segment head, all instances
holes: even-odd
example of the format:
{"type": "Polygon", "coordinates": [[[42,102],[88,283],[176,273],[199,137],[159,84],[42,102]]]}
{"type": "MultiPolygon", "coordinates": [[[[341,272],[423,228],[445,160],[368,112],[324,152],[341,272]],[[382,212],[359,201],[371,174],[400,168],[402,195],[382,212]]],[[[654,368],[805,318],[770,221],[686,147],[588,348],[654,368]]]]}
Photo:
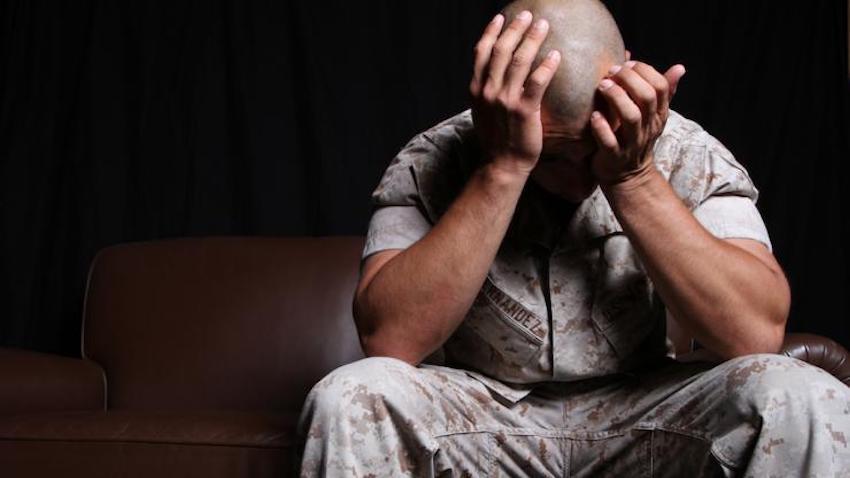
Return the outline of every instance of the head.
{"type": "Polygon", "coordinates": [[[590,167],[590,159],[596,147],[589,125],[591,112],[602,107],[598,102],[597,87],[612,65],[621,63],[626,59],[622,36],[611,14],[599,0],[516,0],[503,10],[507,23],[524,10],[529,10],[536,19],[546,19],[550,24],[549,35],[540,50],[535,67],[550,50],[557,49],[562,55],[562,60],[543,100],[542,111],[544,143],[541,159],[532,176],[542,187],[571,201],[580,201],[592,193],[596,186],[590,167]]]}

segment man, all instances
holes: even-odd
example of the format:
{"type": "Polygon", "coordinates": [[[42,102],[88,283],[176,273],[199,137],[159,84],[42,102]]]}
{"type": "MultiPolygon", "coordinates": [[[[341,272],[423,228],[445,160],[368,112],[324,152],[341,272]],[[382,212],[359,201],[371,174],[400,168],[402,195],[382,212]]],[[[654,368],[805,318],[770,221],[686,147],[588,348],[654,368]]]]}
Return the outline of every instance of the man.
{"type": "Polygon", "coordinates": [[[757,192],[745,170],[722,145],[695,124],[668,110],[684,68],[678,64],[663,74],[643,63],[627,61],[620,32],[607,10],[597,0],[519,0],[490,22],[476,48],[471,89],[473,108],[415,137],[390,165],[373,196],[376,207],[370,226],[353,310],[367,359],[339,368],[315,386],[307,400],[301,425],[306,438],[302,470],[303,476],[712,476],[850,476],[850,394],[845,386],[821,370],[778,355],[790,301],[787,281],[771,252],[768,235],[754,204],[757,192]],[[666,356],[666,317],[725,363],[679,363],[666,356]]]}

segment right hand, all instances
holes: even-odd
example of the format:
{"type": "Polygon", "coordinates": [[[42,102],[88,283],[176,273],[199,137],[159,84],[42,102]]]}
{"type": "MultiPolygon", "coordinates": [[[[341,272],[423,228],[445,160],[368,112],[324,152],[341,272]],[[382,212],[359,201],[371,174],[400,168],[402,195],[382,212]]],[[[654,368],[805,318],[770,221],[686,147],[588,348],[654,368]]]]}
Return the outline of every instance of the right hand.
{"type": "Polygon", "coordinates": [[[523,11],[501,32],[505,19],[500,13],[489,23],[475,48],[475,60],[473,76],[470,85],[474,125],[485,153],[494,165],[510,173],[529,175],[534,168],[542,151],[543,131],[541,120],[541,103],[545,92],[556,71],[561,60],[560,53],[554,50],[550,52],[537,68],[531,73],[531,68],[541,46],[548,33],[549,25],[543,18],[534,22],[530,12],[523,11]]]}

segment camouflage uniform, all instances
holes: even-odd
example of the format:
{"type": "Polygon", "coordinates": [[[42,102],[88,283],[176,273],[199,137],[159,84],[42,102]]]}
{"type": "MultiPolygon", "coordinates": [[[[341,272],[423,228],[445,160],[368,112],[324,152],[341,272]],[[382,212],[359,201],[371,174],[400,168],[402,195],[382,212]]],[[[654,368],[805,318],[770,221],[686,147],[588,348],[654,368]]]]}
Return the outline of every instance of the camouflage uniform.
{"type": "MultiPolygon", "coordinates": [[[[391,358],[369,358],[337,369],[317,384],[307,398],[300,427],[306,439],[302,476],[628,476],[850,476],[850,390],[827,373],[799,361],[776,355],[752,355],[717,364],[675,362],[667,347],[664,306],[600,189],[573,210],[530,181],[520,198],[513,220],[484,284],[466,318],[442,349],[419,368],[391,358]]],[[[375,207],[362,257],[387,249],[404,249],[423,237],[449,206],[481,159],[468,110],[415,137],[391,163],[373,195],[375,207]]],[[[746,172],[726,149],[696,124],[673,112],[655,148],[655,164],[699,221],[718,238],[751,238],[772,247],[755,203],[757,192],[746,172]]]]}

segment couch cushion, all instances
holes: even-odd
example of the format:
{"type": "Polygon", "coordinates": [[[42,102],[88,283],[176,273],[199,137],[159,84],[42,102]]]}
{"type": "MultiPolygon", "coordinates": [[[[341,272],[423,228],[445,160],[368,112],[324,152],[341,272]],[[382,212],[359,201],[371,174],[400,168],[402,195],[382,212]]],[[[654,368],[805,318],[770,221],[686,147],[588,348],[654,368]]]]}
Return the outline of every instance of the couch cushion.
{"type": "Polygon", "coordinates": [[[6,476],[24,477],[31,476],[201,476],[206,477],[229,476],[290,476],[296,471],[298,442],[293,432],[297,416],[231,412],[161,413],[159,412],[74,412],[2,416],[0,420],[0,468],[6,476]]]}
{"type": "Polygon", "coordinates": [[[105,397],[106,384],[101,367],[92,361],[11,348],[0,347],[0,411],[5,414],[38,411],[104,410],[106,408],[105,397]]]}

